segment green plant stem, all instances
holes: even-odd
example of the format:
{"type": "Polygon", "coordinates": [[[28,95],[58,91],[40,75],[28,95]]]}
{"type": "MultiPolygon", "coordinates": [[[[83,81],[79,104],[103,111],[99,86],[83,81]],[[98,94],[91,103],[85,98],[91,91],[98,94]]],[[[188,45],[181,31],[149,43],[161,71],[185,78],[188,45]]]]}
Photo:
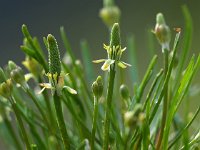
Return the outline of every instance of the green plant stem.
{"type": "Polygon", "coordinates": [[[42,116],[42,117],[44,120],[49,130],[52,132],[52,131],[47,118],[41,106],[38,102],[38,101],[31,91],[30,90],[28,87],[26,90],[26,92],[30,97],[33,101],[39,111],[42,116]]]}
{"type": "Polygon", "coordinates": [[[17,136],[16,137],[15,131],[14,131],[12,126],[9,120],[7,119],[9,118],[5,118],[4,121],[9,132],[11,136],[12,137],[15,144],[17,150],[21,150],[22,148],[17,136]]]}
{"type": "MultiPolygon", "coordinates": [[[[52,116],[54,116],[51,105],[50,100],[50,98],[47,92],[47,90],[44,90],[42,93],[46,104],[49,115],[49,120],[50,118],[51,124],[52,122],[54,126],[55,124],[54,125],[55,121],[53,118],[55,118],[52,116]]],[[[38,82],[40,83],[44,83],[44,81],[42,77],[40,75],[38,78],[38,82]]]]}
{"type": "Polygon", "coordinates": [[[57,92],[55,90],[54,96],[53,94],[55,109],[57,117],[57,121],[60,132],[62,137],[62,141],[64,145],[65,149],[66,150],[70,150],[70,143],[68,134],[66,128],[63,115],[61,103],[61,99],[57,92]]]}
{"type": "Polygon", "coordinates": [[[28,136],[25,129],[24,125],[18,110],[15,100],[11,97],[10,96],[10,101],[14,112],[16,116],[17,120],[19,124],[20,129],[23,137],[23,139],[26,145],[26,149],[29,150],[31,150],[31,146],[29,141],[28,136]]]}
{"type": "Polygon", "coordinates": [[[112,98],[114,86],[115,71],[114,67],[115,68],[114,64],[112,67],[111,65],[109,76],[108,86],[107,93],[106,101],[107,103],[106,108],[106,112],[104,124],[104,133],[103,137],[104,135],[103,144],[103,150],[108,150],[109,136],[110,119],[111,107],[112,98]]]}
{"type": "MultiPolygon", "coordinates": [[[[166,83],[164,91],[165,91],[163,103],[163,108],[162,119],[160,132],[158,142],[156,148],[158,150],[160,150],[161,145],[163,137],[164,130],[166,122],[167,115],[168,103],[168,83],[166,83]]],[[[169,51],[166,49],[164,49],[164,66],[165,64],[164,74],[165,78],[167,77],[168,67],[168,59],[169,51]]]]}
{"type": "Polygon", "coordinates": [[[94,104],[93,119],[92,131],[91,140],[91,150],[94,150],[94,145],[95,135],[97,124],[98,110],[98,99],[95,95],[94,98],[94,104]]]}

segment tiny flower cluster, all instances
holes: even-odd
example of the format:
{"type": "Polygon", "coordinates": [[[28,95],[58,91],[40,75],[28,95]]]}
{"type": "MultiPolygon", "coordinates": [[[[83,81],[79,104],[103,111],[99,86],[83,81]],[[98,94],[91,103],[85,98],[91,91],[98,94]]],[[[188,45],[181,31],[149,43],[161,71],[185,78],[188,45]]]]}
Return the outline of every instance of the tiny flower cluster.
{"type": "Polygon", "coordinates": [[[119,28],[119,24],[117,23],[116,22],[113,26],[111,33],[111,44],[108,46],[104,44],[104,46],[103,46],[105,50],[106,50],[108,55],[108,59],[102,59],[92,61],[95,63],[99,63],[104,62],[104,63],[101,68],[104,72],[105,71],[109,70],[111,65],[115,63],[116,64],[120,67],[124,69],[125,68],[127,68],[127,66],[131,66],[131,65],[126,63],[122,61],[121,60],[122,53],[126,50],[126,46],[125,48],[121,48],[120,41],[119,28]]]}

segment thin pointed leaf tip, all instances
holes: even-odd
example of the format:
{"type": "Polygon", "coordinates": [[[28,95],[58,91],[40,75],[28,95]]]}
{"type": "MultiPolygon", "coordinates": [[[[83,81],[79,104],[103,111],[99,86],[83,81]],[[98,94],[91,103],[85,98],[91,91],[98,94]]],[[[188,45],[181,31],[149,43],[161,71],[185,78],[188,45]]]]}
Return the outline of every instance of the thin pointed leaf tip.
{"type": "Polygon", "coordinates": [[[48,52],[49,54],[49,73],[54,74],[58,73],[57,74],[59,75],[61,72],[61,66],[60,55],[59,50],[56,39],[55,38],[53,35],[49,34],[47,37],[48,52]]]}

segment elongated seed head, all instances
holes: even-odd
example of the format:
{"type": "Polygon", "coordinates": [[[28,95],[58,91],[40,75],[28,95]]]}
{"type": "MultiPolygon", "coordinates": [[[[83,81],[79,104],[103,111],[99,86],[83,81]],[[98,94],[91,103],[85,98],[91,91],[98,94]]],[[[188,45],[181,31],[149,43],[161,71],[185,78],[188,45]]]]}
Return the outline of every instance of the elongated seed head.
{"type": "Polygon", "coordinates": [[[118,23],[115,23],[112,28],[111,32],[110,47],[112,48],[114,46],[120,46],[121,44],[120,32],[120,28],[118,23]]]}
{"type": "Polygon", "coordinates": [[[55,38],[53,35],[49,34],[47,37],[48,46],[49,62],[49,73],[54,74],[58,73],[56,74],[60,75],[61,71],[61,66],[60,55],[59,50],[56,39],[55,38]]]}

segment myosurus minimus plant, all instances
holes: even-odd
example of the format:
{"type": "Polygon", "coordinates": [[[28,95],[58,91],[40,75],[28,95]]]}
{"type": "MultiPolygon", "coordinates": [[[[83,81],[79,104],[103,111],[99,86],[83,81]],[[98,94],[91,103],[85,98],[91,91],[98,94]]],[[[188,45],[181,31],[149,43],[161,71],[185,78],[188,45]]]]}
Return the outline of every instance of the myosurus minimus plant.
{"type": "Polygon", "coordinates": [[[134,37],[128,37],[127,48],[122,46],[120,31],[120,19],[121,13],[119,8],[115,4],[113,0],[104,0],[104,5],[100,12],[100,17],[107,27],[110,34],[110,40],[108,45],[102,44],[107,53],[107,59],[92,60],[89,52],[88,45],[86,41],[81,42],[81,46],[83,59],[83,63],[75,57],[68,40],[63,27],[60,28],[61,38],[66,49],[66,57],[61,60],[58,44],[55,37],[51,34],[43,38],[44,47],[48,50],[48,60],[46,57],[37,38],[31,36],[26,25],[22,25],[22,32],[24,36],[23,44],[20,48],[25,54],[25,60],[21,63],[29,71],[24,71],[21,66],[16,65],[13,61],[9,61],[7,66],[0,68],[0,129],[5,130],[1,136],[1,140],[6,143],[8,149],[13,149],[20,150],[24,149],[31,150],[102,150],[146,150],[193,149],[197,150],[200,146],[200,132],[199,123],[197,120],[200,109],[199,102],[196,106],[196,110],[191,113],[180,104],[187,106],[193,99],[195,94],[199,94],[199,86],[193,86],[192,81],[200,66],[200,55],[190,57],[187,55],[190,47],[192,28],[192,20],[189,12],[186,6],[182,6],[183,14],[185,18],[185,28],[179,28],[172,29],[169,23],[166,22],[162,13],[157,14],[155,28],[148,34],[151,42],[155,39],[157,39],[162,55],[156,55],[157,51],[153,51],[154,56],[150,56],[151,59],[143,77],[139,80],[138,71],[138,63],[134,46],[134,37]],[[94,63],[103,63],[101,69],[104,76],[97,75],[92,67],[100,67],[94,63]],[[126,62],[122,61],[122,55],[127,53],[129,56],[126,62]],[[182,36],[183,37],[182,46],[178,45],[182,36]],[[185,112],[180,114],[180,107],[185,112]],[[159,56],[163,63],[158,62],[159,56]],[[184,30],[184,36],[180,31],[184,30]]]}

